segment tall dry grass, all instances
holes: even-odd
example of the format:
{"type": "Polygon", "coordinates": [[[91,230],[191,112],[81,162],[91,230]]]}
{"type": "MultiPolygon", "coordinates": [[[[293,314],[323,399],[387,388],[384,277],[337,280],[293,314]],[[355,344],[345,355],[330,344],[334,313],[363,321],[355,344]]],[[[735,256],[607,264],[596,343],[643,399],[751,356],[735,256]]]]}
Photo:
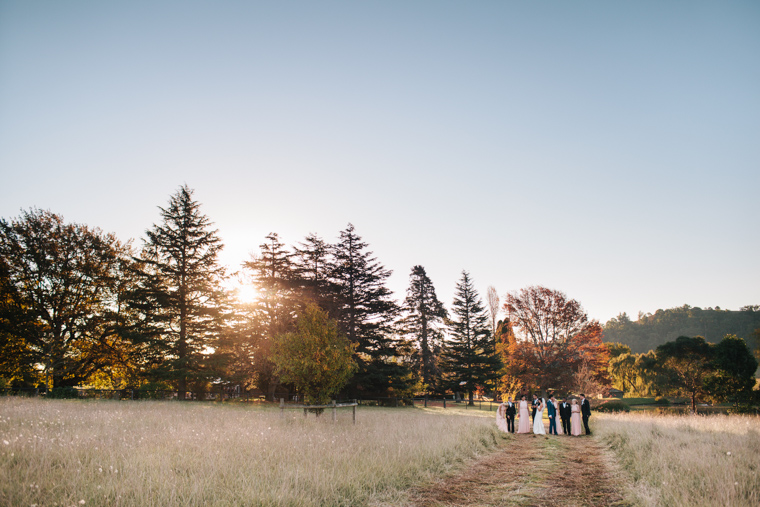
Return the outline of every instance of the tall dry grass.
{"type": "Polygon", "coordinates": [[[596,435],[610,447],[633,481],[632,492],[644,506],[687,506],[691,507],[740,506],[759,506],[760,502],[760,418],[752,416],[724,415],[698,416],[654,415],[650,413],[633,413],[629,414],[593,416],[599,422],[593,426],[596,435]]]}
{"type": "Polygon", "coordinates": [[[350,412],[340,413],[335,424],[328,413],[318,420],[311,413],[306,421],[300,411],[291,411],[281,420],[279,410],[199,403],[91,401],[0,398],[0,505],[27,506],[109,505],[124,506],[223,505],[320,506],[363,505],[379,498],[388,498],[426,477],[440,475],[457,462],[493,446],[500,437],[490,417],[463,417],[459,414],[413,409],[382,409],[359,407],[356,425],[351,424],[350,412]]]}

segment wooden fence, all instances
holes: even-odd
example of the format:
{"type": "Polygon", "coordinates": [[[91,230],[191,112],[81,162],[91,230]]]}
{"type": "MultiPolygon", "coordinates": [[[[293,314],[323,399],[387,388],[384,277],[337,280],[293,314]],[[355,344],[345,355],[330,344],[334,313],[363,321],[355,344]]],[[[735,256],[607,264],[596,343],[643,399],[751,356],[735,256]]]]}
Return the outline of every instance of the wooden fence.
{"type": "MultiPolygon", "coordinates": [[[[336,400],[332,400],[330,404],[324,405],[304,405],[286,404],[284,398],[280,398],[280,417],[284,419],[284,409],[303,409],[304,418],[306,417],[309,410],[330,409],[332,410],[332,422],[336,421],[338,408],[352,408],[352,421],[354,425],[356,422],[356,407],[358,406],[357,399],[350,403],[337,403],[336,400]]],[[[317,417],[319,416],[319,412],[316,413],[317,417]]]]}

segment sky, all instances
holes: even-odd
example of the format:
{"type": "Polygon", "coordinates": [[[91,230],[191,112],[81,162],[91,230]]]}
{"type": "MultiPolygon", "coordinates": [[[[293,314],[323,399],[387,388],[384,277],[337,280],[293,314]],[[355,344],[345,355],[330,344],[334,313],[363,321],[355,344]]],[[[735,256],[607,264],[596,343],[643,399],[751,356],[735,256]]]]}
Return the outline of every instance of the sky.
{"type": "Polygon", "coordinates": [[[220,261],[236,271],[271,231],[292,246],[312,232],[333,243],[350,222],[381,263],[393,271],[388,285],[402,301],[413,265],[423,265],[447,307],[463,269],[469,272],[483,298],[491,285],[501,296],[533,284],[563,291],[603,323],[622,312],[632,315],[685,305],[733,309],[760,302],[760,3],[753,1],[524,2],[520,1],[194,1],[49,1],[0,0],[0,216],[8,221],[32,206],[61,214],[66,221],[93,225],[138,245],[174,192],[187,183],[226,245],[220,261]]]}

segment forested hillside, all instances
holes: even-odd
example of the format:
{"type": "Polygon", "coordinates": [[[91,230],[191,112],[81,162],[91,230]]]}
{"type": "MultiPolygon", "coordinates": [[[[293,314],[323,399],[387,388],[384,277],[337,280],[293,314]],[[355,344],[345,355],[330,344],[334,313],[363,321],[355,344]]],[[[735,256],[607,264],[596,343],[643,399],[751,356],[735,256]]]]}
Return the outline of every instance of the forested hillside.
{"type": "Polygon", "coordinates": [[[649,351],[666,342],[673,341],[680,336],[703,336],[708,342],[717,343],[727,334],[734,334],[746,341],[751,350],[757,350],[758,331],[760,333],[760,305],[746,306],[737,311],[723,310],[717,307],[704,309],[685,305],[681,307],[657,311],[653,314],[639,314],[638,320],[632,321],[625,312],[608,321],[604,327],[604,341],[627,344],[635,354],[649,351]]]}

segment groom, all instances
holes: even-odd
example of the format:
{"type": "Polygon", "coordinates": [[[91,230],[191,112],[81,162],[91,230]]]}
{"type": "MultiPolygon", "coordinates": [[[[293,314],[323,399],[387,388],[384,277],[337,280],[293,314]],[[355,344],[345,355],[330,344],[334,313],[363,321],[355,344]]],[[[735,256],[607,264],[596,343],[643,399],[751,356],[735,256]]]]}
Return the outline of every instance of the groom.
{"type": "Polygon", "coordinates": [[[508,432],[515,433],[515,429],[514,425],[516,412],[516,408],[511,396],[508,399],[506,410],[506,417],[508,432]]]}
{"type": "Polygon", "coordinates": [[[581,399],[581,413],[586,435],[591,435],[591,433],[588,422],[590,415],[591,417],[590,404],[586,398],[584,393],[580,395],[581,399]]]}
{"type": "Polygon", "coordinates": [[[571,435],[571,427],[570,423],[571,413],[572,410],[567,396],[565,396],[562,403],[560,405],[559,409],[563,430],[563,434],[569,436],[571,435]]]}
{"type": "Polygon", "coordinates": [[[556,424],[557,415],[554,403],[555,401],[554,393],[550,397],[550,401],[546,404],[548,413],[549,423],[549,434],[558,435],[556,424]]]}
{"type": "Polygon", "coordinates": [[[538,398],[537,394],[533,394],[532,407],[532,415],[531,413],[532,420],[534,423],[536,417],[537,407],[541,404],[541,400],[538,398]]]}

